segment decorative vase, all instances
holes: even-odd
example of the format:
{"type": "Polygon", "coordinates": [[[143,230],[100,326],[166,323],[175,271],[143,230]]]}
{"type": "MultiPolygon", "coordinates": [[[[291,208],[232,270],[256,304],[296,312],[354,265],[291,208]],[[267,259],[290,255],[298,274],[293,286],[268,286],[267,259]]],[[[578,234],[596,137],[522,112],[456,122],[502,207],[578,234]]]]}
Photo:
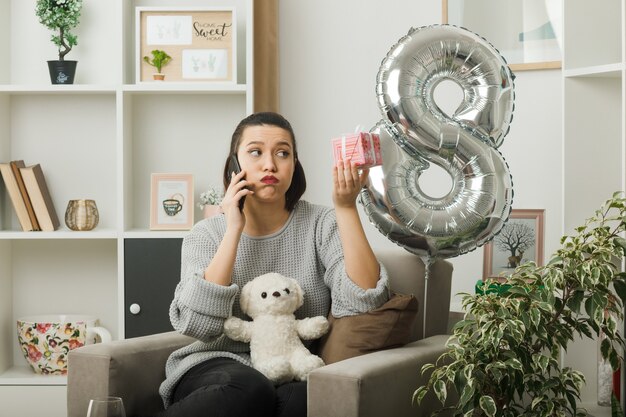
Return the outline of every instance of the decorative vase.
{"type": "Polygon", "coordinates": [[[99,221],[99,215],[95,200],[70,200],[65,214],[65,223],[71,230],[78,231],[86,231],[94,229],[97,225],[99,221]]]}
{"type": "Polygon", "coordinates": [[[601,332],[598,339],[597,358],[597,362],[598,366],[597,371],[597,405],[606,407],[611,406],[611,397],[613,390],[613,370],[611,365],[607,359],[602,358],[600,347],[602,341],[606,336],[601,332]]]}
{"type": "Polygon", "coordinates": [[[214,216],[220,213],[221,212],[220,207],[219,205],[205,205],[203,209],[203,212],[204,218],[209,218],[214,216]]]}
{"type": "Polygon", "coordinates": [[[77,63],[77,61],[73,61],[65,60],[62,61],[58,60],[54,60],[50,61],[47,61],[48,63],[49,72],[52,84],[73,84],[77,63]]]}

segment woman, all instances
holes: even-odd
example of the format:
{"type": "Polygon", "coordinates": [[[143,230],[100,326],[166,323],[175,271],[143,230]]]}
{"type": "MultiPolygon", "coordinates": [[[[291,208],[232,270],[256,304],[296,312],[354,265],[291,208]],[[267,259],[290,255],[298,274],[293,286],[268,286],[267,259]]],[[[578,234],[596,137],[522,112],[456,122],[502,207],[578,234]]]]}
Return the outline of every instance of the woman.
{"type": "Polygon", "coordinates": [[[229,159],[236,156],[242,171],[236,174],[227,159],[224,174],[225,195],[221,205],[223,214],[197,223],[183,242],[181,276],[170,310],[170,317],[175,330],[199,340],[171,354],[166,366],[167,377],[160,389],[166,408],[163,416],[306,416],[306,382],[291,382],[276,387],[250,365],[249,344],[232,341],[223,335],[223,323],[231,314],[244,319],[238,302],[238,291],[245,283],[266,272],[276,272],[297,279],[306,294],[304,304],[296,313],[297,318],[328,315],[329,309],[337,317],[362,313],[382,305],[388,298],[386,273],[375,257],[362,228],[356,206],[356,197],[368,174],[366,169],[361,175],[349,160],[339,162],[333,169],[333,194],[334,210],[299,200],[306,188],[304,172],[298,158],[294,132],[288,121],[277,113],[255,113],[240,122],[232,136],[229,159]]]}

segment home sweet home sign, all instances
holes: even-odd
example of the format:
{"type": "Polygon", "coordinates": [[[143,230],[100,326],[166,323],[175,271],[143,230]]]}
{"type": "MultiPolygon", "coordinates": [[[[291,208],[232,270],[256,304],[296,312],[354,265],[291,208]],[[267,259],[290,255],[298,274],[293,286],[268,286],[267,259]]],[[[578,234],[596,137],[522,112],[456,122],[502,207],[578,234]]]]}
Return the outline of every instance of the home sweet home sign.
{"type": "Polygon", "coordinates": [[[144,57],[152,58],[151,50],[162,50],[172,57],[171,61],[163,67],[161,73],[165,74],[165,81],[191,81],[236,82],[236,25],[235,10],[231,8],[209,9],[159,8],[137,7],[136,12],[137,43],[136,60],[136,78],[138,82],[152,81],[152,74],[156,72],[155,68],[144,61],[144,57]]]}

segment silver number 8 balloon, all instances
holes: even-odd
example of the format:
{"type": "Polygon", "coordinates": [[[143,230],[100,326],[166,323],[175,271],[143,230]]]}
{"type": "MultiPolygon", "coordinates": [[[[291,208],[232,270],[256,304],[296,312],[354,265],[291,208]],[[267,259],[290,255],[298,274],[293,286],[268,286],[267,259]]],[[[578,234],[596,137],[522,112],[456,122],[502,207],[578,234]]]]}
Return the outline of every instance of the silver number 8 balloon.
{"type": "Polygon", "coordinates": [[[471,251],[491,240],[502,228],[509,216],[513,197],[512,180],[507,164],[498,149],[508,131],[514,108],[514,77],[505,60],[491,44],[473,32],[451,25],[434,25],[411,30],[392,47],[378,70],[376,90],[380,109],[385,117],[370,130],[380,135],[384,165],[370,169],[370,177],[359,198],[370,219],[386,237],[430,263],[435,258],[449,258],[471,251]],[[419,176],[433,163],[446,170],[452,178],[452,187],[444,197],[432,198],[419,185],[419,176]],[[463,92],[463,100],[452,116],[447,116],[438,106],[433,97],[434,90],[443,80],[451,80],[459,85],[463,92]]]}

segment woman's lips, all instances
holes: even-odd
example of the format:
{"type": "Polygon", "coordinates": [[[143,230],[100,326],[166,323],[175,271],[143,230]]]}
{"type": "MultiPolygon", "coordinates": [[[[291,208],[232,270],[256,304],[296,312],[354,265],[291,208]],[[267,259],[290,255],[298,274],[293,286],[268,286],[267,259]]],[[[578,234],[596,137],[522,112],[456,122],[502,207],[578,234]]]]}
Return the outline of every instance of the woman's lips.
{"type": "Polygon", "coordinates": [[[267,184],[275,184],[279,182],[279,181],[276,177],[272,176],[266,176],[261,179],[261,181],[262,183],[267,184]]]}

